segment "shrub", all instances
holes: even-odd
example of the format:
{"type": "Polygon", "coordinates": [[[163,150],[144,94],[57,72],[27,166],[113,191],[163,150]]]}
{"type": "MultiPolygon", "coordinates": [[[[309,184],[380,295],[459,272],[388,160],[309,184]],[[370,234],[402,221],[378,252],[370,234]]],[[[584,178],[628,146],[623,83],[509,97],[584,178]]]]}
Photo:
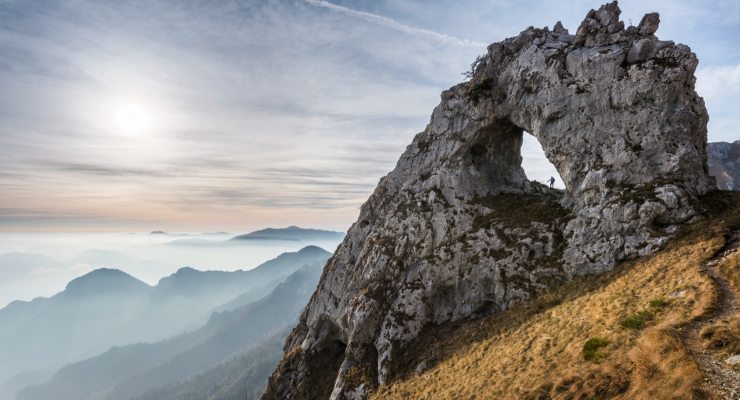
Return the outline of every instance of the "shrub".
{"type": "Polygon", "coordinates": [[[620,326],[626,329],[639,330],[643,329],[647,322],[651,321],[655,316],[653,312],[644,310],[630,316],[624,318],[619,322],[620,326]]]}
{"type": "Polygon", "coordinates": [[[654,309],[662,309],[666,307],[670,304],[668,301],[661,299],[654,299],[649,302],[650,307],[654,309]]]}
{"type": "Polygon", "coordinates": [[[595,337],[587,340],[584,344],[582,352],[584,359],[588,361],[597,362],[606,357],[606,353],[601,350],[602,348],[606,346],[610,343],[608,339],[604,338],[595,337]]]}
{"type": "Polygon", "coordinates": [[[477,105],[482,98],[490,97],[492,89],[494,87],[492,78],[486,78],[479,82],[474,84],[469,85],[470,87],[465,94],[468,100],[477,105]]]}

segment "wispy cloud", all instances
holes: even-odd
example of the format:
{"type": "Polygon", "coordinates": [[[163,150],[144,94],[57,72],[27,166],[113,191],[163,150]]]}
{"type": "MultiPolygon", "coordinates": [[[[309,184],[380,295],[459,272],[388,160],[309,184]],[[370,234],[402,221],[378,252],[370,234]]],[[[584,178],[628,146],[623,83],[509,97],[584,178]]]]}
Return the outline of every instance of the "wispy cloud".
{"type": "Polygon", "coordinates": [[[452,36],[432,30],[414,27],[405,24],[391,18],[376,14],[358,10],[336,4],[323,0],[304,0],[310,4],[329,9],[348,15],[408,34],[424,37],[439,41],[445,43],[466,47],[471,47],[481,49],[486,47],[487,43],[452,36]]]}
{"type": "MultiPolygon", "coordinates": [[[[344,230],[357,216],[358,209],[381,177],[391,170],[415,133],[424,128],[441,92],[459,81],[472,60],[486,49],[480,38],[494,42],[530,26],[551,26],[559,18],[573,31],[588,9],[599,5],[590,0],[514,1],[441,0],[433,2],[413,0],[333,0],[200,2],[196,1],[79,0],[71,2],[42,0],[0,2],[0,230],[11,230],[19,227],[84,229],[90,227],[161,229],[227,230],[298,224],[344,230]],[[121,132],[114,118],[121,103],[134,103],[150,113],[154,127],[141,133],[121,132]]],[[[740,7],[724,1],[695,2],[662,0],[648,6],[643,2],[622,0],[623,17],[635,21],[654,7],[663,17],[659,37],[688,43],[701,59],[698,84],[710,110],[710,141],[737,137],[737,96],[733,81],[740,58],[737,26],[713,22],[718,14],[735,15],[740,7]]],[[[533,177],[549,176],[536,145],[524,147],[533,177]]]]}

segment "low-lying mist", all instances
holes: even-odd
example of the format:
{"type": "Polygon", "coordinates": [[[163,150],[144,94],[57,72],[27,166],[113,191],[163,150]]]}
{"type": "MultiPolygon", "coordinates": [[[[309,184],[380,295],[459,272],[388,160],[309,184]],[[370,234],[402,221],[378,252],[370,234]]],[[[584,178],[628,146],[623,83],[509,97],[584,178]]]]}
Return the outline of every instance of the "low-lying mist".
{"type": "Polygon", "coordinates": [[[342,239],[340,234],[329,237],[273,238],[250,240],[230,240],[237,234],[219,233],[196,233],[175,234],[161,233],[0,233],[0,309],[15,300],[29,300],[41,296],[48,297],[63,290],[66,284],[73,279],[99,268],[112,268],[119,269],[151,285],[155,284],[161,279],[186,266],[199,270],[219,270],[224,271],[247,270],[284,252],[296,251],[308,245],[315,245],[332,252],[342,239]]]}
{"type": "MultiPolygon", "coordinates": [[[[178,236],[175,243],[159,233],[150,242],[139,235],[140,245],[126,248],[127,254],[111,250],[62,249],[76,255],[57,253],[58,259],[31,253],[7,253],[2,257],[12,268],[5,268],[5,274],[13,279],[2,283],[20,292],[38,291],[29,287],[29,282],[42,281],[52,289],[67,275],[79,274],[94,266],[95,270],[74,278],[52,296],[36,298],[32,301],[15,301],[0,309],[0,400],[47,400],[53,398],[122,400],[140,397],[151,391],[167,391],[172,384],[189,380],[237,357],[246,365],[259,366],[259,373],[244,382],[230,379],[227,386],[250,391],[261,390],[281,353],[279,343],[294,323],[316,285],[330,253],[310,242],[333,246],[344,234],[340,232],[316,231],[291,227],[283,229],[269,229],[231,239],[204,239],[198,235],[178,236]],[[194,246],[206,253],[229,252],[237,260],[252,260],[272,252],[282,253],[256,265],[234,271],[214,270],[204,271],[185,266],[171,272],[168,264],[133,257],[172,255],[172,261],[193,253],[194,246]],[[167,274],[152,286],[122,270],[146,268],[150,276],[167,274]],[[120,269],[104,268],[106,263],[113,263],[120,269]],[[298,251],[282,251],[298,246],[298,251]]],[[[171,394],[178,399],[181,391],[198,392],[192,385],[186,385],[171,394]]]]}

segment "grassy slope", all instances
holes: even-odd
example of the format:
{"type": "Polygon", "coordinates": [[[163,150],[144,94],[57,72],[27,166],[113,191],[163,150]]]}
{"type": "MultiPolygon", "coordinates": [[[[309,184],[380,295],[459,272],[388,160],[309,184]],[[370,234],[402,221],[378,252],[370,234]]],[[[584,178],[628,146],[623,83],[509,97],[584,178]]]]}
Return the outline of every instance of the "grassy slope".
{"type": "MultiPolygon", "coordinates": [[[[740,226],[740,193],[719,192],[705,198],[710,219],[684,229],[657,254],[625,263],[610,273],[574,281],[527,304],[484,319],[429,327],[416,342],[398,357],[405,360],[401,379],[378,389],[373,399],[612,399],[690,399],[713,398],[699,369],[678,338],[682,325],[706,312],[715,300],[715,287],[698,268],[724,246],[727,232],[740,226]],[[428,366],[417,373],[417,366],[423,362],[428,366]]],[[[734,281],[736,291],[740,285],[736,265],[721,267],[734,281]]]]}
{"type": "MultiPolygon", "coordinates": [[[[700,337],[702,341],[701,345],[719,359],[723,360],[727,357],[733,355],[740,354],[740,312],[736,312],[731,315],[715,322],[704,328],[700,333],[700,337]]],[[[718,267],[719,274],[728,282],[735,295],[735,299],[740,299],[740,250],[729,256],[718,267]]],[[[740,365],[736,364],[734,369],[740,373],[740,365]]]]}

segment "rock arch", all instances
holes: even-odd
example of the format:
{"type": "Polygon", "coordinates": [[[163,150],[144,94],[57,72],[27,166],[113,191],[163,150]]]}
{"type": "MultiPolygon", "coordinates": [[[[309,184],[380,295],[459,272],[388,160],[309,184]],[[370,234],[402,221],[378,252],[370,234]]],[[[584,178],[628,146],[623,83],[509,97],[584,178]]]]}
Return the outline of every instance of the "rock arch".
{"type": "Polygon", "coordinates": [[[551,284],[579,274],[593,274],[612,268],[617,261],[652,252],[680,225],[697,217],[694,200],[713,186],[706,169],[706,108],[694,90],[696,58],[687,46],[657,39],[658,14],[647,14],[637,27],[624,28],[616,1],[589,12],[574,36],[557,23],[552,30],[529,28],[517,36],[489,46],[487,54],[474,64],[470,80],[444,92],[427,128],[416,137],[362,208],[358,219],[325,268],[320,284],[286,345],[286,355],[270,381],[264,399],[304,399],[296,390],[319,366],[312,364],[327,326],[337,326],[347,346],[338,373],[327,372],[334,381],[331,399],[363,399],[373,386],[393,378],[397,348],[413,341],[426,325],[476,317],[502,310],[532,297],[551,284]],[[560,174],[568,190],[563,197],[525,181],[520,152],[523,131],[532,132],[560,174]]]}

